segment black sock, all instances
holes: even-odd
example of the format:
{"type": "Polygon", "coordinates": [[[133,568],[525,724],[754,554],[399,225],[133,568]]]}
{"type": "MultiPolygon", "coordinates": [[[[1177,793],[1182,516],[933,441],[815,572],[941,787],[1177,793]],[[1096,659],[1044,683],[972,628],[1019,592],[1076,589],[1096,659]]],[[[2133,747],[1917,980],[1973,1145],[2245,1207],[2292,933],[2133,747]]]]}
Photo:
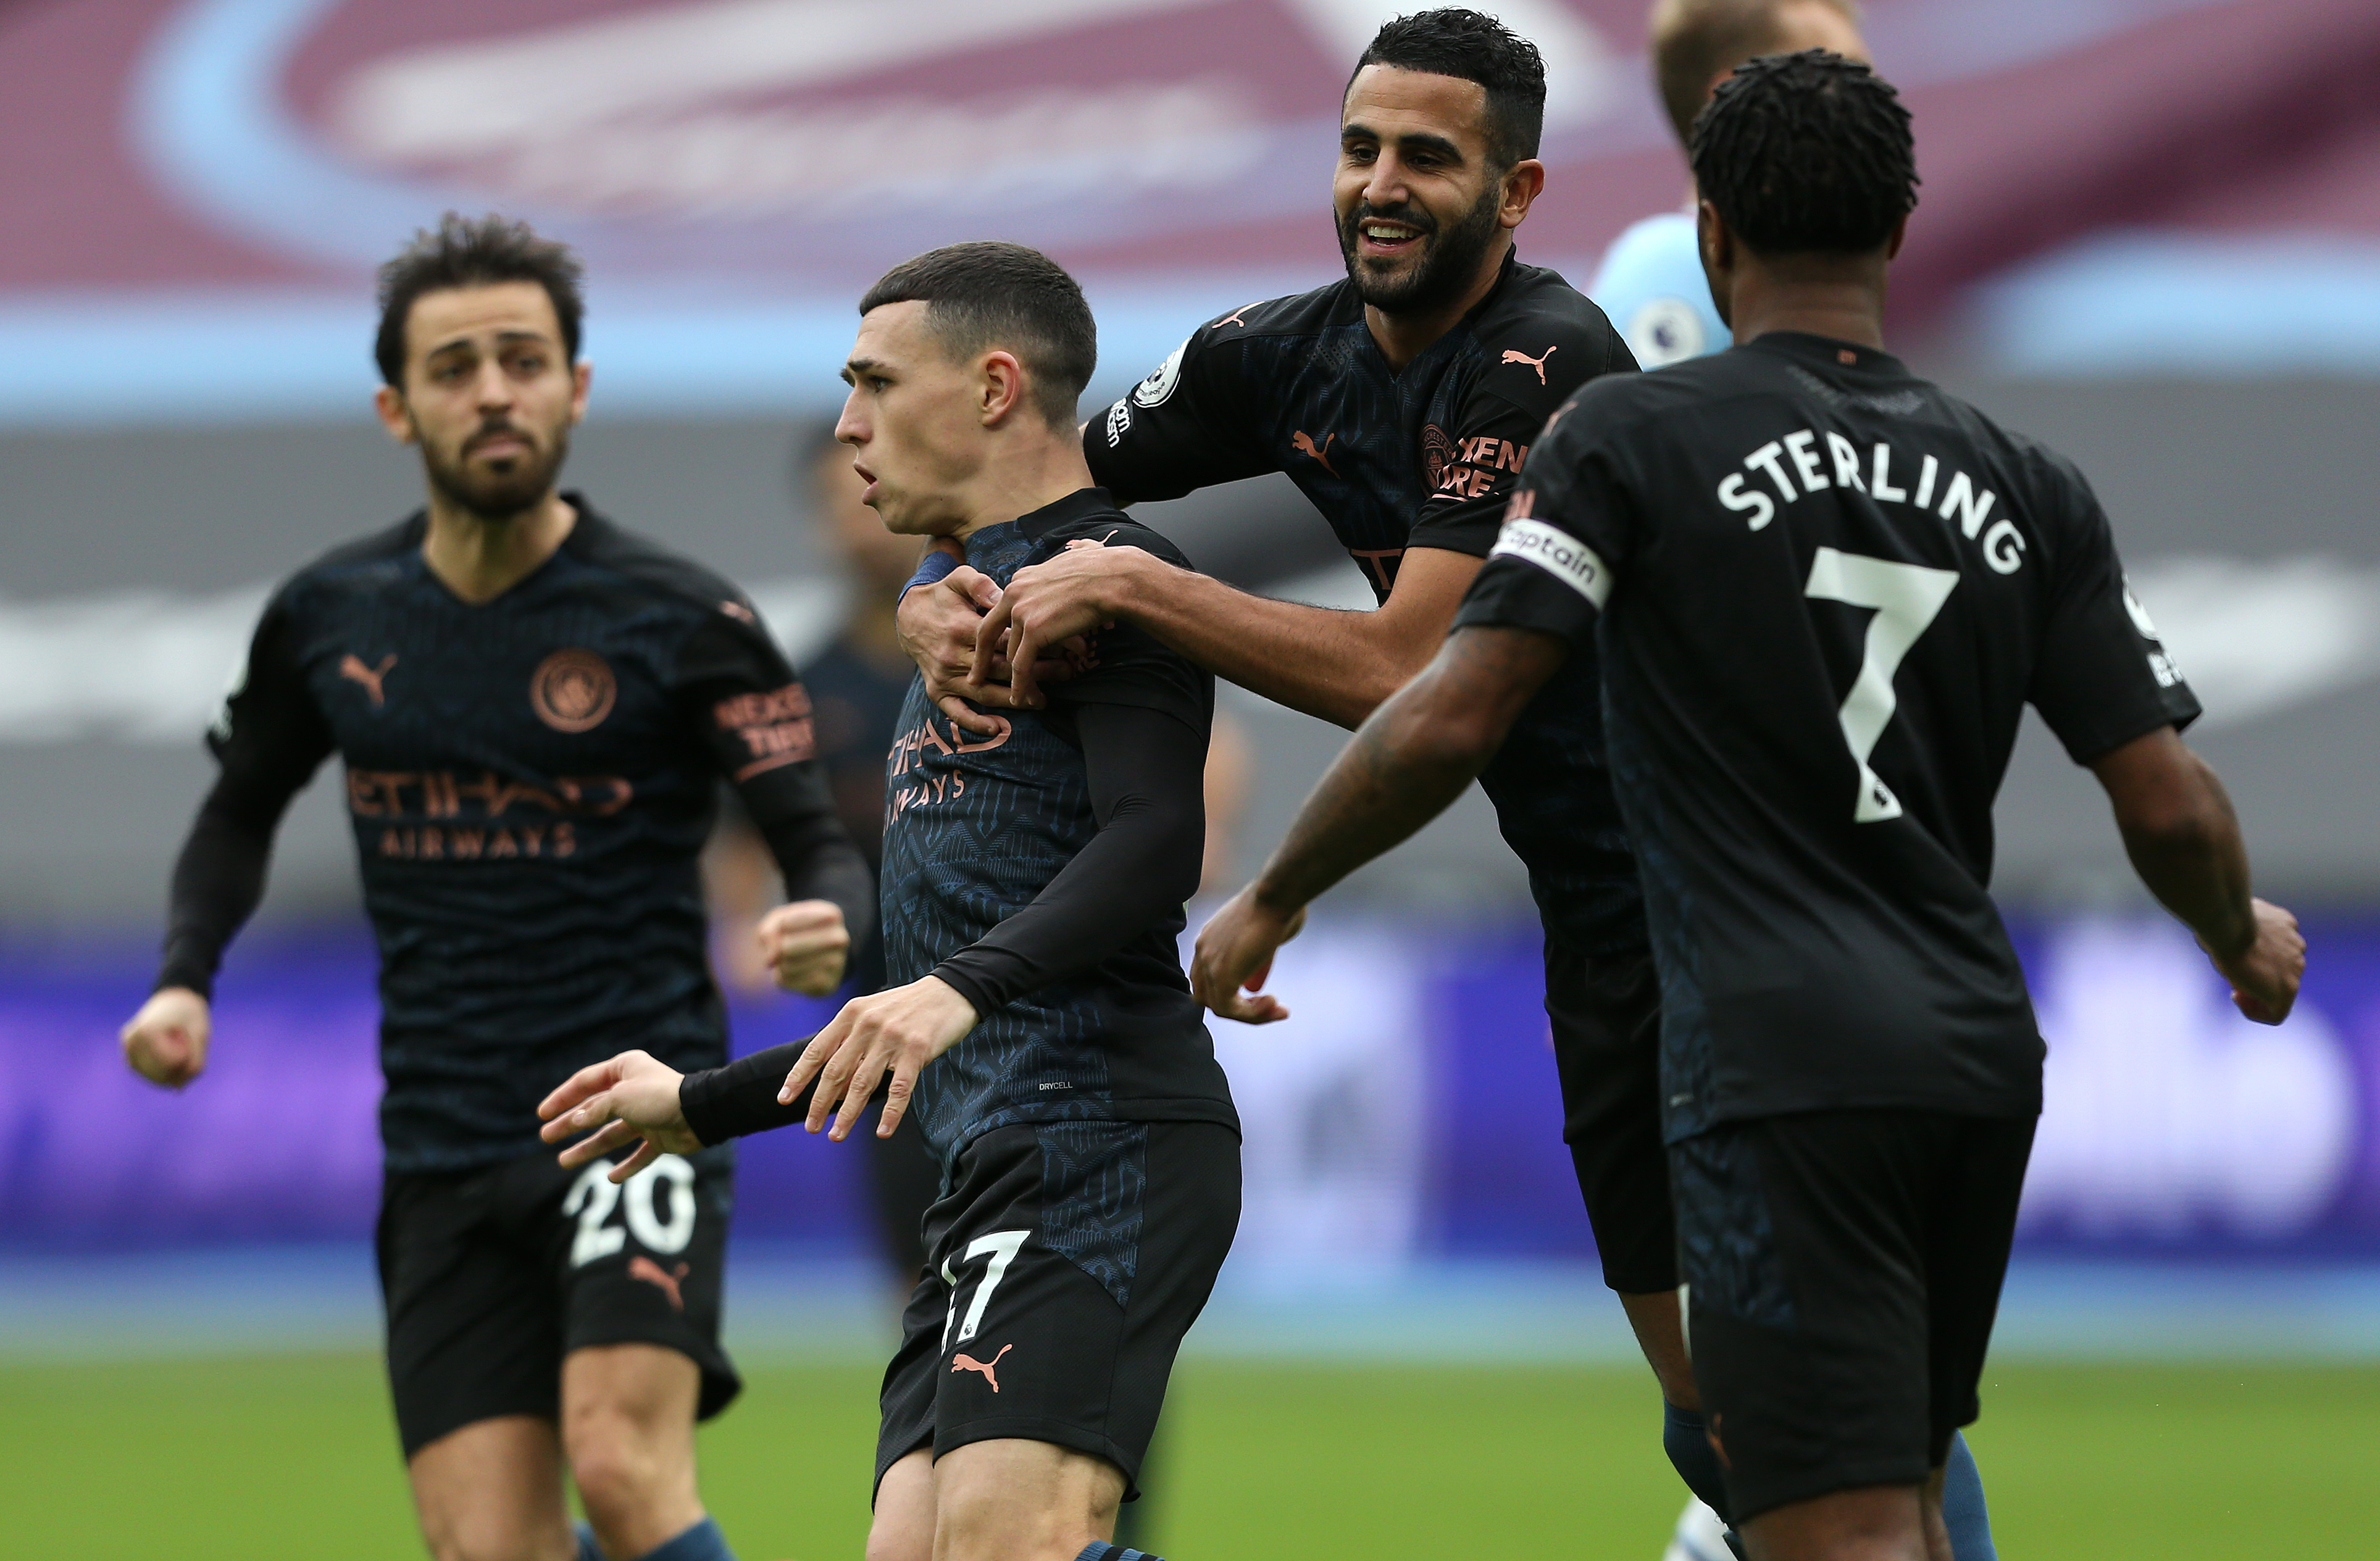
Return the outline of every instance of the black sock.
{"type": "Polygon", "coordinates": [[[1703,1415],[1665,1401],[1662,1442],[1668,1458],[1692,1493],[1720,1516],[1722,1520],[1731,1522],[1723,1470],[1707,1436],[1703,1415]]]}

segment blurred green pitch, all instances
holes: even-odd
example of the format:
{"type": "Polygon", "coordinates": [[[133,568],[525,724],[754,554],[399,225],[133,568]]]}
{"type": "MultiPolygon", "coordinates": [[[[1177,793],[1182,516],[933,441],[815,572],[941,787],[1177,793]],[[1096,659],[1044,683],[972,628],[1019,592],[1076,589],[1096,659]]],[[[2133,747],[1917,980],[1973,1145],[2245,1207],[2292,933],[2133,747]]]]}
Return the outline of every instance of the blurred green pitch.
{"type": "MultiPolygon", "coordinates": [[[[1331,1366],[1204,1361],[1184,1367],[1170,1416],[1160,1541],[1171,1561],[1258,1561],[1294,1555],[1388,1561],[1526,1552],[1654,1561],[1682,1498],[1657,1447],[1658,1409],[1644,1373],[1608,1367],[1331,1366]]],[[[0,1500],[11,1555],[191,1561],[397,1561],[418,1555],[376,1358],[346,1354],[0,1367],[0,1500]]],[[[2013,1561],[2369,1556],[2380,1524],[2380,1364],[2324,1367],[2028,1364],[1994,1369],[1974,1445],[1985,1470],[2002,1552],[2013,1561]]],[[[703,1435],[704,1487],[745,1561],[850,1561],[860,1554],[874,1417],[874,1367],[760,1362],[749,1365],[746,1398],[703,1435]]]]}

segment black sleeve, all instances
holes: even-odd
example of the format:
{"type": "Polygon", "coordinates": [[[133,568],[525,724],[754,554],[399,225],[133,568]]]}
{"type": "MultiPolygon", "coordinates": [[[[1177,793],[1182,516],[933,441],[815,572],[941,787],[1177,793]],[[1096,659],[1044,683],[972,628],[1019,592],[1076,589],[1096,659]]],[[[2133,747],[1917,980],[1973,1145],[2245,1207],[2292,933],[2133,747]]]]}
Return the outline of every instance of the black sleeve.
{"type": "Polygon", "coordinates": [[[167,936],[156,987],[186,986],[211,998],[225,948],[261,901],[275,829],[290,801],[333,748],[332,736],[306,685],[286,602],[277,596],[261,619],[242,672],[208,733],[208,744],[220,764],[218,779],[202,804],[173,871],[167,936]]]}
{"type": "Polygon", "coordinates": [[[776,1097],[784,1079],[808,1047],[809,1036],[739,1058],[722,1067],[686,1074],[680,1085],[680,1107],[692,1131],[708,1146],[734,1138],[790,1125],[807,1117],[811,1092],[806,1089],[794,1103],[781,1105],[776,1097]]]}
{"type": "Polygon", "coordinates": [[[1197,488],[1249,478],[1279,469],[1279,463],[1254,430],[1252,392],[1243,382],[1238,351],[1229,343],[1214,345],[1219,326],[1229,329],[1228,317],[1201,326],[1152,373],[1104,412],[1091,417],[1083,430],[1085,453],[1095,484],[1108,490],[1119,504],[1177,498],[1197,488]]]}
{"type": "Polygon", "coordinates": [[[1162,916],[1177,912],[1198,887],[1204,845],[1203,776],[1208,728],[1138,704],[1082,703],[1074,708],[1076,735],[1085,757],[1098,833],[1050,881],[1035,900],[974,944],[950,956],[932,971],[984,1015],[1024,994],[1103,962],[1162,916]]]}
{"type": "Polygon", "coordinates": [[[1497,360],[1485,362],[1452,429],[1425,451],[1433,487],[1408,538],[1408,548],[1437,548],[1484,558],[1495,544],[1508,499],[1531,452],[1552,418],[1588,382],[1609,373],[1635,371],[1636,366],[1625,345],[1597,314],[1583,319],[1535,311],[1482,338],[1483,352],[1497,360]]]}
{"type": "Polygon", "coordinates": [[[2167,725],[2186,729],[2202,708],[2163,646],[2151,619],[2124,579],[2107,517],[2079,472],[2064,466],[2056,476],[2069,520],[2028,697],[2078,765],[2089,763],[2121,744],[2167,725]]]}
{"type": "Polygon", "coordinates": [[[856,948],[875,926],[877,899],[868,865],[838,819],[827,779],[816,758],[810,699],[782,652],[758,623],[720,611],[710,614],[680,649],[675,691],[682,708],[738,793],[783,874],[788,900],[824,899],[839,905],[856,948]]]}
{"type": "Polygon", "coordinates": [[[1582,414],[1575,401],[1559,410],[1529,458],[1487,563],[1475,577],[1455,616],[1453,626],[1520,627],[1550,634],[1575,645],[1589,639],[1612,587],[1614,566],[1625,566],[1635,542],[1635,510],[1618,466],[1612,442],[1592,432],[1592,412],[1582,414]]]}

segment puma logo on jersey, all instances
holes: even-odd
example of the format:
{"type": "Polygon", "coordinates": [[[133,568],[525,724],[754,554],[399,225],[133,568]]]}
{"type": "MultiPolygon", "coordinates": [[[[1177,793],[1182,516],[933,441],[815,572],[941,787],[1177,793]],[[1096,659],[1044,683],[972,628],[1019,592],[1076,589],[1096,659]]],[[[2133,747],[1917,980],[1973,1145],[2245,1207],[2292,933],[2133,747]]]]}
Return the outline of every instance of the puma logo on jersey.
{"type": "Polygon", "coordinates": [[[682,1313],[686,1309],[679,1284],[690,1272],[690,1265],[684,1262],[679,1263],[674,1271],[665,1271],[650,1258],[640,1254],[632,1258],[626,1270],[630,1277],[653,1284],[664,1292],[674,1309],[682,1313]]]}
{"type": "Polygon", "coordinates": [[[349,653],[343,656],[337,671],[342,677],[356,682],[368,692],[374,708],[383,708],[385,701],[382,681],[398,659],[395,653],[385,655],[376,668],[367,666],[355,654],[349,653]]]}
{"type": "Polygon", "coordinates": [[[1536,372],[1541,385],[1548,384],[1545,363],[1558,348],[1558,344],[1548,347],[1540,357],[1532,357],[1515,349],[1504,349],[1500,361],[1501,365],[1523,364],[1530,366],[1536,372]]]}
{"type": "Polygon", "coordinates": [[[1220,329],[1226,325],[1237,325],[1245,328],[1245,322],[1243,317],[1248,309],[1257,307],[1257,303],[1251,303],[1213,322],[1212,329],[1220,329]]]}
{"type": "Polygon", "coordinates": [[[1335,433],[1326,435],[1321,446],[1318,448],[1309,436],[1301,430],[1293,432],[1292,444],[1296,451],[1313,458],[1335,478],[1337,475],[1327,455],[1327,451],[1335,438],[1335,433]]]}
{"type": "Polygon", "coordinates": [[[994,1370],[999,1361],[1014,1346],[1003,1345],[990,1362],[979,1361],[965,1353],[954,1355],[952,1370],[953,1374],[965,1369],[981,1373],[990,1383],[993,1393],[1001,1391],[994,1370]]]}

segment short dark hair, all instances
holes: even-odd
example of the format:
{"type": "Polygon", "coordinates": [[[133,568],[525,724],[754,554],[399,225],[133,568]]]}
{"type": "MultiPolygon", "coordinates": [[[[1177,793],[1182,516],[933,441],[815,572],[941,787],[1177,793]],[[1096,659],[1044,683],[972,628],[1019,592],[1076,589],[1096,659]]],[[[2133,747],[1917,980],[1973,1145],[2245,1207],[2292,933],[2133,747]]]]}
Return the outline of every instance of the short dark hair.
{"type": "Polygon", "coordinates": [[[1097,368],[1097,345],[1094,317],[1076,282],[1064,269],[1036,249],[1009,242],[979,241],[947,246],[915,257],[886,272],[859,301],[861,315],[890,304],[916,301],[926,303],[926,323],[953,357],[970,357],[998,345],[1013,351],[1027,371],[1036,402],[1051,425],[1073,425],[1078,401],[1097,368]]]}
{"type": "Polygon", "coordinates": [[[1692,125],[1707,100],[1713,81],[1722,72],[1743,60],[1772,52],[1787,41],[1778,15],[1789,4],[1815,4],[1828,6],[1856,24],[1860,9],[1853,0],[1657,0],[1650,18],[1650,44],[1658,91],[1682,144],[1690,139],[1692,125]]]}
{"type": "Polygon", "coordinates": [[[1755,58],[1736,69],[1694,122],[1688,150],[1699,190],[1744,245],[1761,254],[1815,253],[1862,254],[1880,248],[1918,200],[1911,118],[1894,89],[1864,65],[1815,49],[1755,58]]]}
{"type": "Polygon", "coordinates": [[[1485,121],[1489,155],[1497,166],[1506,168],[1538,154],[1546,98],[1545,65],[1538,48],[1492,17],[1463,7],[1445,7],[1399,17],[1382,25],[1360,57],[1342,92],[1342,103],[1361,70],[1374,64],[1469,80],[1482,87],[1486,94],[1485,121]]]}
{"type": "Polygon", "coordinates": [[[554,308],[568,361],[577,362],[584,311],[582,265],[565,245],[539,236],[527,224],[492,213],[471,220],[451,211],[443,215],[436,230],[419,230],[405,249],[379,269],[377,293],[381,314],[373,354],[384,383],[402,388],[407,329],[412,305],[424,294],[446,289],[528,281],[542,285],[554,308]]]}

